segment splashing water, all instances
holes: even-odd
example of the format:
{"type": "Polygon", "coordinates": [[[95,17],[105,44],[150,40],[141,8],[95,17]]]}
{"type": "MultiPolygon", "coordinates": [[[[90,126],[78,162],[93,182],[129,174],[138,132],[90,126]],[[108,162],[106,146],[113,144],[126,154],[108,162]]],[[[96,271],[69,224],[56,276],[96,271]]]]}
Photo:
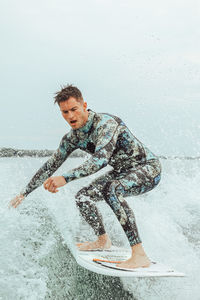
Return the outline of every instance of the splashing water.
{"type": "MultiPolygon", "coordinates": [[[[81,219],[75,206],[74,195],[83,185],[87,185],[97,174],[73,182],[63,188],[56,194],[49,193],[41,187],[30,194],[17,209],[7,209],[8,203],[26,184],[46,159],[42,158],[0,158],[1,202],[0,215],[1,221],[0,266],[0,299],[69,299],[167,299],[186,300],[190,298],[198,300],[200,292],[199,284],[200,276],[199,270],[200,264],[200,226],[199,222],[200,208],[199,193],[200,169],[200,160],[184,160],[174,159],[162,160],[163,171],[161,183],[155,190],[140,196],[127,198],[127,202],[133,208],[145,250],[150,258],[172,266],[179,271],[186,273],[187,277],[183,278],[147,278],[121,279],[99,275],[80,268],[76,263],[73,257],[76,241],[90,239],[95,239],[92,229],[81,219]]],[[[106,228],[114,244],[129,246],[126,238],[120,226],[112,212],[104,201],[97,204],[102,213],[106,228]]],[[[77,166],[82,162],[81,158],[70,158],[55,174],[62,174],[63,170],[77,166]]],[[[99,173],[106,172],[102,169],[99,173]]]]}

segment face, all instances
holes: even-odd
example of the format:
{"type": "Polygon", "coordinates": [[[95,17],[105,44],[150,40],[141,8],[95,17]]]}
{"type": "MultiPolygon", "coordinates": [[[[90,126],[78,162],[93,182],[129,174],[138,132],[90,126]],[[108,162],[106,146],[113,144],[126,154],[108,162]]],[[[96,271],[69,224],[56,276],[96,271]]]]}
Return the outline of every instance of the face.
{"type": "Polygon", "coordinates": [[[83,101],[81,102],[77,101],[74,97],[70,97],[69,99],[65,101],[60,103],[60,110],[64,118],[72,128],[73,129],[78,129],[84,126],[86,123],[88,119],[87,103],[83,101]]]}

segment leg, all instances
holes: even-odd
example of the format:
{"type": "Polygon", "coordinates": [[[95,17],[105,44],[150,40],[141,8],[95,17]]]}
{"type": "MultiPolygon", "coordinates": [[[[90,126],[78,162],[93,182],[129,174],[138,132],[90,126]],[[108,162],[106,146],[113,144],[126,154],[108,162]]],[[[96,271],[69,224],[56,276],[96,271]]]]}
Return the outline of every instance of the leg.
{"type": "Polygon", "coordinates": [[[132,246],[142,242],[141,241],[138,231],[136,223],[134,214],[131,208],[130,208],[125,200],[122,195],[124,195],[125,194],[124,187],[121,185],[120,180],[114,180],[112,181],[108,181],[105,186],[103,192],[104,198],[115,214],[123,229],[128,239],[131,246],[132,246]]]}
{"type": "Polygon", "coordinates": [[[80,245],[79,249],[82,250],[101,249],[105,249],[110,248],[111,242],[106,232],[103,224],[101,215],[97,209],[95,202],[98,201],[104,200],[101,190],[105,183],[112,178],[112,172],[108,172],[108,173],[100,177],[94,181],[87,187],[85,187],[78,192],[76,196],[76,204],[82,216],[86,221],[93,229],[95,233],[98,237],[97,241],[93,242],[87,242],[80,245]]]}
{"type": "Polygon", "coordinates": [[[121,267],[130,268],[143,267],[147,267],[150,265],[150,261],[144,251],[138,232],[136,224],[134,215],[132,211],[124,199],[123,196],[137,195],[151,190],[154,186],[158,184],[159,180],[159,174],[155,174],[155,170],[152,166],[141,166],[125,175],[121,174],[118,178],[118,180],[108,181],[104,189],[103,193],[106,201],[110,206],[114,212],[124,230],[129,242],[132,249],[132,257],[128,260],[120,264],[121,267]]]}

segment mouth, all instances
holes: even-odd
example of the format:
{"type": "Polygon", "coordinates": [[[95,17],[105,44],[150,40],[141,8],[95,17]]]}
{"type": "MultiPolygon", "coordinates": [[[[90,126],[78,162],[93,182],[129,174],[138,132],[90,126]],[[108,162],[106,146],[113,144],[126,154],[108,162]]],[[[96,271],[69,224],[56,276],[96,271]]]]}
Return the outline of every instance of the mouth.
{"type": "Polygon", "coordinates": [[[71,126],[72,125],[76,124],[77,121],[75,120],[71,121],[70,122],[71,126]]]}

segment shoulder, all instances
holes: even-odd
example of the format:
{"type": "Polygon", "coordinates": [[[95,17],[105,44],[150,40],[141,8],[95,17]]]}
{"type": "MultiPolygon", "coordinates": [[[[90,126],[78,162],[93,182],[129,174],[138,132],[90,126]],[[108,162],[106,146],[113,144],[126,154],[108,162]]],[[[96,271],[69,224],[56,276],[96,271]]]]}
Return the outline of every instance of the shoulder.
{"type": "Polygon", "coordinates": [[[60,144],[60,146],[64,146],[65,147],[67,145],[71,144],[71,145],[75,144],[76,140],[76,137],[72,130],[69,131],[69,132],[62,137],[60,144]]]}
{"type": "Polygon", "coordinates": [[[61,140],[61,141],[68,140],[71,138],[73,133],[72,134],[72,130],[71,130],[63,136],[61,140]]]}
{"type": "Polygon", "coordinates": [[[123,121],[118,117],[114,115],[107,113],[95,113],[94,123],[95,123],[97,129],[100,128],[104,127],[104,128],[108,126],[108,127],[112,126],[116,127],[120,125],[125,125],[123,121]]]}

